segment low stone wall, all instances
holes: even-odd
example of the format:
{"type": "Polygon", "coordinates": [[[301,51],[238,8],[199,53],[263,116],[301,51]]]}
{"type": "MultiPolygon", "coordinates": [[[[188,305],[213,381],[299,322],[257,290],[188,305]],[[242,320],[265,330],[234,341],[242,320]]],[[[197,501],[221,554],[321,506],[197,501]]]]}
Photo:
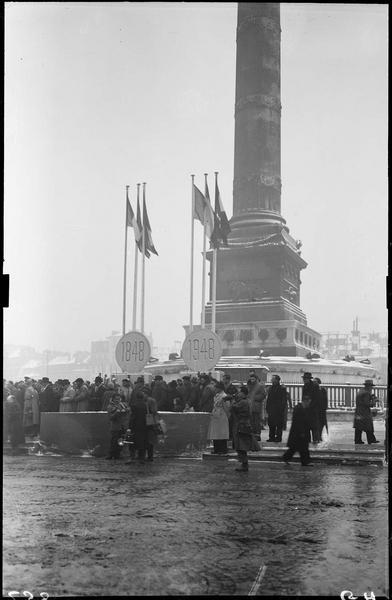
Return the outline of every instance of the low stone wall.
{"type": "MultiPolygon", "coordinates": [[[[61,451],[77,454],[95,449],[94,454],[99,457],[108,453],[110,440],[109,419],[106,412],[73,412],[55,413],[41,413],[40,439],[47,445],[54,445],[61,451]]],[[[164,442],[159,444],[158,448],[160,453],[180,453],[186,450],[203,450],[207,445],[207,433],[211,415],[207,413],[192,413],[158,412],[159,416],[164,419],[167,429],[164,442]]]]}
{"type": "MultiPolygon", "coordinates": [[[[61,451],[78,454],[95,449],[94,455],[99,456],[107,454],[110,440],[109,419],[106,412],[71,412],[67,413],[41,413],[40,440],[49,445],[54,445],[61,451]]],[[[185,413],[167,412],[158,413],[164,420],[167,426],[167,432],[163,443],[159,443],[158,449],[160,453],[165,454],[180,453],[186,450],[204,450],[207,446],[207,435],[210,418],[210,413],[189,412],[185,413]]],[[[327,414],[328,422],[339,421],[353,422],[353,411],[334,410],[330,409],[327,414]]],[[[289,414],[287,429],[291,426],[291,415],[289,414]]]]}

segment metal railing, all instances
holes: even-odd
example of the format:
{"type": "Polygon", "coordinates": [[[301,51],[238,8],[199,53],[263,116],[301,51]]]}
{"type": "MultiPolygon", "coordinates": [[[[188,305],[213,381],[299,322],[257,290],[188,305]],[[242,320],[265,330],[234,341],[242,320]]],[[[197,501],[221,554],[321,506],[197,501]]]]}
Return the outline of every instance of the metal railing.
{"type": "MultiPolygon", "coordinates": [[[[331,409],[353,410],[355,408],[356,396],[359,391],[363,389],[363,385],[326,384],[325,384],[321,385],[327,390],[328,398],[328,408],[331,409]]],[[[373,393],[377,399],[375,405],[380,411],[384,411],[387,401],[387,386],[373,386],[373,393]]],[[[302,398],[302,384],[285,384],[285,386],[290,395],[294,407],[302,398]]]]}

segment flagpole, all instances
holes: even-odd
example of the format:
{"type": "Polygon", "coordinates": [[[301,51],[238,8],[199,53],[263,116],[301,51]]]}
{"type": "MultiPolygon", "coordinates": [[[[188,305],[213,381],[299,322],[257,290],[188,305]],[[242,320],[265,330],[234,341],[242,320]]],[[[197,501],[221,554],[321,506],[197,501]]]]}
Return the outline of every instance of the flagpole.
{"type": "MultiPolygon", "coordinates": [[[[205,326],[205,304],[206,282],[205,283],[206,275],[206,246],[207,230],[206,207],[204,209],[204,224],[203,247],[203,254],[202,277],[202,322],[201,324],[203,329],[205,326]]],[[[205,172],[205,188],[207,185],[207,175],[205,172]]]]}
{"type": "Polygon", "coordinates": [[[217,266],[217,250],[215,247],[213,250],[213,258],[212,281],[212,314],[211,329],[215,334],[216,328],[216,288],[217,266]]]}
{"type": "MultiPolygon", "coordinates": [[[[132,328],[134,332],[136,330],[137,310],[137,291],[138,285],[138,247],[137,242],[135,236],[135,247],[134,270],[134,276],[133,299],[133,311],[132,328]]],[[[140,182],[137,185],[137,201],[139,204],[140,186],[140,182]]]]}
{"type": "MultiPolygon", "coordinates": [[[[212,310],[211,325],[211,329],[215,334],[216,328],[216,290],[217,268],[217,248],[213,248],[213,258],[212,281],[212,310]]],[[[217,180],[218,172],[214,172],[215,176],[215,193],[216,195],[217,184],[217,180]]]]}
{"type": "Polygon", "coordinates": [[[189,328],[189,332],[193,332],[193,278],[194,256],[194,212],[195,200],[194,179],[195,175],[191,175],[192,185],[192,192],[191,215],[191,247],[190,270],[190,309],[189,328]]]}
{"type": "Polygon", "coordinates": [[[124,336],[125,334],[126,312],[126,296],[127,262],[127,243],[128,221],[128,194],[129,184],[126,187],[126,203],[125,224],[125,228],[124,261],[124,270],[123,293],[123,311],[122,332],[124,336]]]}
{"type": "MultiPolygon", "coordinates": [[[[142,239],[142,248],[143,252],[142,261],[142,278],[141,299],[141,332],[144,333],[144,314],[145,292],[145,231],[144,214],[143,216],[142,239]]],[[[145,189],[146,183],[143,183],[143,201],[145,204],[145,189]]]]}

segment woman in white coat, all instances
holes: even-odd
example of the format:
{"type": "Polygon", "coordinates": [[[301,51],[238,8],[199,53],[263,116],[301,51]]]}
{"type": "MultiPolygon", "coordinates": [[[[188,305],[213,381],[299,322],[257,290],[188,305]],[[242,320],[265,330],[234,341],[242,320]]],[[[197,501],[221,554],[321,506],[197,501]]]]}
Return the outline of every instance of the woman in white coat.
{"type": "Polygon", "coordinates": [[[208,439],[212,440],[214,448],[213,453],[218,454],[226,454],[228,450],[227,447],[227,442],[229,438],[229,426],[230,404],[230,400],[227,396],[224,390],[224,386],[222,382],[215,382],[215,393],[208,434],[208,439]]]}

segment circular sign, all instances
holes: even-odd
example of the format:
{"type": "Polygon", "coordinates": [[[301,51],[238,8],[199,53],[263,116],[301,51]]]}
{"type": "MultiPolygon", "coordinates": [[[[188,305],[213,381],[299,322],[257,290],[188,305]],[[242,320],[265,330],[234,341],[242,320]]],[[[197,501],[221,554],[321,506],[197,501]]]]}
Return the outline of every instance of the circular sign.
{"type": "Polygon", "coordinates": [[[204,372],[212,369],[220,359],[222,352],[222,346],[221,341],[217,334],[208,329],[198,329],[187,335],[182,347],[182,357],[184,361],[191,370],[204,372]]]}
{"type": "Polygon", "coordinates": [[[136,373],[142,370],[149,360],[151,355],[151,350],[149,341],[145,335],[137,331],[131,331],[124,335],[117,343],[115,353],[115,357],[118,364],[124,372],[132,373],[136,373]]]}

